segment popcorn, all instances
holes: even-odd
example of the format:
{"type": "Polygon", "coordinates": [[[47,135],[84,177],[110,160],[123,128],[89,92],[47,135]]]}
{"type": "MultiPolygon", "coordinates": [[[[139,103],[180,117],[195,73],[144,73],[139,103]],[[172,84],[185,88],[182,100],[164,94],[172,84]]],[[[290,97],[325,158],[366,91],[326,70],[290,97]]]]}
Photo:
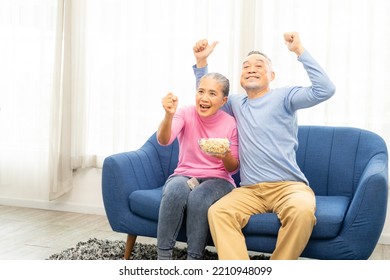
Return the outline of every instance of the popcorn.
{"type": "Polygon", "coordinates": [[[225,154],[228,150],[230,146],[230,141],[226,138],[203,138],[198,141],[198,143],[200,148],[206,153],[212,155],[221,155],[225,154]]]}

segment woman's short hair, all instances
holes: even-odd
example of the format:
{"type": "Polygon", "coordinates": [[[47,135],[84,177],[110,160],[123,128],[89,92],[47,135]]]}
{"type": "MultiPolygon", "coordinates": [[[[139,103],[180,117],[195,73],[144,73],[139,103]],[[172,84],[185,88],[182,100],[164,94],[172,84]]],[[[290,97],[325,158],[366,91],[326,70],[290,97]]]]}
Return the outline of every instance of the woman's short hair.
{"type": "Polygon", "coordinates": [[[221,74],[216,72],[211,72],[213,73],[208,73],[203,76],[199,81],[199,85],[201,81],[206,78],[211,78],[215,80],[222,85],[222,91],[224,96],[228,96],[229,95],[230,85],[229,81],[225,76],[221,74]]]}

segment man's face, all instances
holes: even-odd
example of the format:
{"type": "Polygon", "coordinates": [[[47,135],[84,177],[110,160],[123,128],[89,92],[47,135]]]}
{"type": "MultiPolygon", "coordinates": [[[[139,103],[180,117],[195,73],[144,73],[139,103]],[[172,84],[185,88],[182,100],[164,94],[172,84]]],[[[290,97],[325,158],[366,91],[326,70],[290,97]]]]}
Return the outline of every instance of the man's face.
{"type": "Polygon", "coordinates": [[[258,54],[254,54],[247,56],[242,65],[242,70],[240,82],[242,87],[247,91],[254,92],[260,92],[268,90],[270,82],[274,79],[274,73],[271,66],[269,60],[262,55],[258,54]]]}

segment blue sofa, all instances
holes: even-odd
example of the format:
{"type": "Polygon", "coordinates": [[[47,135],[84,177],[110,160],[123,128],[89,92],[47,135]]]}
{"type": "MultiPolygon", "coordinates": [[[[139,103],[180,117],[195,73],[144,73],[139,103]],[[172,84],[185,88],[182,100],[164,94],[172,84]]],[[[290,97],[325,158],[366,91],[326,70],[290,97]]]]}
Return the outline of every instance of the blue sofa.
{"type": "MultiPolygon", "coordinates": [[[[386,145],[383,139],[372,132],[356,128],[316,126],[299,126],[299,145],[297,156],[298,164],[307,177],[316,195],[317,207],[316,213],[317,223],[302,256],[315,259],[368,259],[376,246],[385,222],[388,197],[388,154],[386,145]]],[[[113,230],[128,235],[124,259],[129,258],[137,236],[156,237],[158,216],[162,187],[177,165],[178,153],[178,141],[167,147],[159,146],[154,133],[141,148],[135,151],[121,153],[109,156],[104,161],[102,175],[102,194],[107,217],[113,230]]],[[[276,215],[272,213],[253,215],[244,230],[248,250],[266,253],[273,253],[280,224],[276,215]]],[[[183,226],[178,239],[185,242],[185,226],[183,226]]],[[[239,183],[239,173],[234,178],[239,183]]]]}

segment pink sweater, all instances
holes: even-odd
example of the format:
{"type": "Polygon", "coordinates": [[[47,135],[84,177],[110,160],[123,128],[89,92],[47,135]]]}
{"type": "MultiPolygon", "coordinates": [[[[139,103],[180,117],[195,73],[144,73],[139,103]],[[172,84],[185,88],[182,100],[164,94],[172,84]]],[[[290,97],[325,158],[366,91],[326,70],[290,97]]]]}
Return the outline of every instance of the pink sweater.
{"type": "Polygon", "coordinates": [[[236,172],[231,173],[226,170],[221,160],[206,154],[201,150],[198,144],[198,140],[202,138],[227,138],[231,143],[230,147],[232,156],[238,159],[238,137],[235,119],[228,114],[220,110],[212,116],[208,117],[200,117],[194,105],[180,108],[176,111],[173,120],[171,137],[168,145],[172,143],[177,137],[179,142],[179,158],[178,165],[174,172],[175,175],[179,175],[200,178],[220,178],[228,180],[235,186],[234,180],[230,176],[236,172]]]}

